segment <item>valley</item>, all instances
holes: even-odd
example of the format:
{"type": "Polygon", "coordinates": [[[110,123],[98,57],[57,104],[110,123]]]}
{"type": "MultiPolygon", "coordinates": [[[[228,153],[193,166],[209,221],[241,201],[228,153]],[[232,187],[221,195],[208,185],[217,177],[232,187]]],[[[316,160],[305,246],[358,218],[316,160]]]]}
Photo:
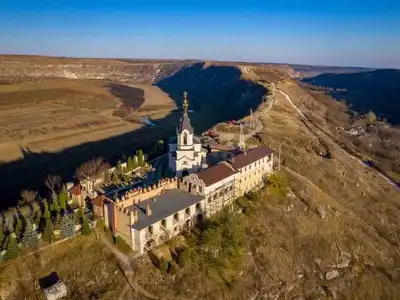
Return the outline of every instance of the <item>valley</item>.
{"type": "MultiPolygon", "coordinates": [[[[170,253],[171,268],[164,271],[153,262],[151,255],[138,259],[128,256],[134,269],[132,277],[141,289],[132,289],[118,281],[120,299],[145,299],[149,296],[160,299],[396,299],[400,290],[400,193],[373,169],[350,156],[363,153],[356,143],[337,128],[347,129],[354,125],[350,109],[345,103],[336,101],[314,86],[309,86],[291,77],[294,71],[287,66],[190,62],[80,60],[48,58],[28,58],[2,57],[9,62],[0,66],[0,75],[8,83],[0,86],[0,99],[4,104],[2,112],[2,144],[17,145],[6,154],[0,169],[3,208],[13,206],[21,188],[40,189],[47,174],[59,174],[70,181],[77,166],[94,157],[102,156],[111,164],[141,148],[152,147],[156,141],[174,135],[183,99],[182,92],[186,90],[191,110],[190,118],[197,134],[211,128],[227,128],[224,142],[235,142],[240,127],[226,124],[230,119],[248,119],[249,109],[254,111],[257,137],[246,136],[248,145],[268,145],[279,159],[280,172],[269,180],[266,187],[239,198],[233,209],[227,212],[227,220],[240,219],[238,230],[243,239],[234,261],[224,259],[235,251],[230,248],[218,248],[225,241],[236,241],[224,227],[218,227],[224,220],[224,211],[211,220],[217,234],[205,237],[216,251],[208,255],[208,250],[195,242],[193,236],[203,229],[197,228],[165,243],[158,251],[170,253]],[[184,266],[177,258],[183,246],[191,252],[184,266]],[[161,126],[156,128],[139,123],[142,116],[148,116],[161,126]],[[18,94],[22,90],[29,90],[29,96],[18,94]],[[52,91],[42,94],[36,90],[52,91]]],[[[115,284],[100,291],[109,290],[114,298],[117,294],[115,284]]],[[[68,270],[62,269],[67,282],[74,282],[68,270]]],[[[104,270],[122,276],[116,270],[113,266],[104,270]]],[[[103,276],[104,285],[109,284],[110,277],[103,276]]],[[[397,157],[396,144],[389,144],[397,157]]],[[[74,288],[84,295],[88,292],[74,288]]],[[[92,245],[99,245],[91,238],[92,245]]],[[[374,136],[369,131],[366,137],[374,136]]]]}

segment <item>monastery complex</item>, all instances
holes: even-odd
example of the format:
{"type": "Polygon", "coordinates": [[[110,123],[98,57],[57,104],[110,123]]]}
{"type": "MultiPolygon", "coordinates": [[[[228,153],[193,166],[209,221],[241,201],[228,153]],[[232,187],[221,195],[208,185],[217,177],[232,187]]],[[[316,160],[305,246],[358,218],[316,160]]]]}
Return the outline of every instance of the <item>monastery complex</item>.
{"type": "Polygon", "coordinates": [[[234,150],[227,153],[225,160],[211,166],[207,164],[208,151],[203,148],[200,138],[195,135],[188,113],[187,96],[185,92],[182,116],[178,125],[175,138],[171,140],[168,146],[168,165],[172,172],[176,174],[174,178],[163,179],[151,186],[132,189],[116,199],[112,199],[102,194],[92,200],[94,214],[104,219],[106,225],[110,227],[114,235],[119,236],[139,254],[143,254],[148,250],[158,246],[199,222],[211,216],[230,204],[237,198],[250,191],[263,187],[265,177],[273,172],[273,164],[274,156],[272,150],[266,146],[261,146],[247,150],[234,150]]]}

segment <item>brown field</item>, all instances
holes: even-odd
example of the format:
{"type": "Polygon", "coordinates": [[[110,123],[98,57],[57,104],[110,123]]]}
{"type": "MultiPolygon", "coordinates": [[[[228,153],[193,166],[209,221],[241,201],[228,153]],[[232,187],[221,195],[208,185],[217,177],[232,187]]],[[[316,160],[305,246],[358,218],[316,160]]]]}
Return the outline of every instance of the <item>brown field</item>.
{"type": "Polygon", "coordinates": [[[165,116],[175,105],[168,95],[155,86],[147,85],[124,86],[103,80],[41,79],[35,82],[25,82],[8,85],[0,85],[0,161],[9,161],[21,157],[21,149],[28,149],[33,152],[50,151],[56,151],[90,141],[95,141],[128,132],[140,127],[139,123],[129,122],[126,118],[118,117],[113,113],[118,109],[127,108],[132,118],[147,114],[154,114],[160,118],[165,116]]]}

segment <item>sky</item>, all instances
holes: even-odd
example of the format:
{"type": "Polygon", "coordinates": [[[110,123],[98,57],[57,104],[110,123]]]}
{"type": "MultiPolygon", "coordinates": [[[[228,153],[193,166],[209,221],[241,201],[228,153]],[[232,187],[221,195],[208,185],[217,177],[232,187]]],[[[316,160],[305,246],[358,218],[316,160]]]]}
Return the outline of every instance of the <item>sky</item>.
{"type": "Polygon", "coordinates": [[[36,0],[0,0],[0,54],[35,54],[57,56],[82,57],[194,59],[236,61],[290,63],[321,65],[358,66],[381,68],[400,68],[400,0],[337,0],[333,1],[289,0],[282,1],[256,0],[237,1],[233,0],[169,1],[151,0],[109,1],[95,0],[46,1],[36,0]]]}

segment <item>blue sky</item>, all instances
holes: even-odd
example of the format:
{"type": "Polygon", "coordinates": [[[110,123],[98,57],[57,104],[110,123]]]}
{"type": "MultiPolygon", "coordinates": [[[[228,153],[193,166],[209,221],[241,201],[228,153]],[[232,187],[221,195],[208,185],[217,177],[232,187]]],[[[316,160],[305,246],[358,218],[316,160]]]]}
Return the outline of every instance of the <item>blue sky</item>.
{"type": "Polygon", "coordinates": [[[216,60],[277,62],[328,65],[383,67],[400,68],[400,0],[374,0],[296,1],[292,0],[278,1],[256,0],[236,1],[207,0],[199,1],[140,1],[62,0],[52,1],[0,0],[0,53],[21,54],[37,54],[61,56],[147,58],[192,58],[216,60]]]}

